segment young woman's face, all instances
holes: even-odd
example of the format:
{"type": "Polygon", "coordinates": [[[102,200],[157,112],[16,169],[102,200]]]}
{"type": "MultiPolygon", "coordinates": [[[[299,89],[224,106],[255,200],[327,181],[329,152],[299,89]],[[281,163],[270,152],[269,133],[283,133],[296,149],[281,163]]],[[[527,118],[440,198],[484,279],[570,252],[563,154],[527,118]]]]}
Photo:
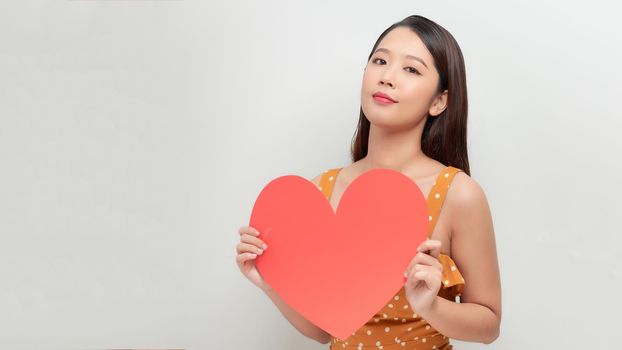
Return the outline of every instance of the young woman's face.
{"type": "Polygon", "coordinates": [[[434,65],[432,56],[417,34],[407,27],[397,27],[389,32],[381,41],[372,55],[365,68],[361,93],[361,105],[363,112],[372,124],[385,127],[411,127],[415,125],[428,115],[438,115],[444,110],[446,101],[446,94],[437,96],[436,88],[438,83],[439,77],[434,65]],[[381,92],[389,96],[396,103],[387,103],[372,96],[377,92],[381,92]]]}

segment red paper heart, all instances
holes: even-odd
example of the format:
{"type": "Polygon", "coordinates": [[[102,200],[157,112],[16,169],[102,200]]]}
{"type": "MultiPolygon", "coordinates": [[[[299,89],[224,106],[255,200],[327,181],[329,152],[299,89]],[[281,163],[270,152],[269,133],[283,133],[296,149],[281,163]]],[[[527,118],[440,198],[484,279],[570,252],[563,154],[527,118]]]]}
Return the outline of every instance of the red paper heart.
{"type": "Polygon", "coordinates": [[[310,181],[295,175],[282,176],[269,182],[260,193],[254,205],[249,225],[259,230],[261,239],[268,245],[268,249],[256,258],[256,266],[263,278],[286,303],[312,323],[339,339],[345,339],[362,326],[396,294],[404,284],[404,274],[418,247],[427,237],[428,221],[428,210],[424,196],[415,182],[398,171],[376,168],[365,172],[352,181],[343,194],[335,213],[323,193],[310,181]]]}

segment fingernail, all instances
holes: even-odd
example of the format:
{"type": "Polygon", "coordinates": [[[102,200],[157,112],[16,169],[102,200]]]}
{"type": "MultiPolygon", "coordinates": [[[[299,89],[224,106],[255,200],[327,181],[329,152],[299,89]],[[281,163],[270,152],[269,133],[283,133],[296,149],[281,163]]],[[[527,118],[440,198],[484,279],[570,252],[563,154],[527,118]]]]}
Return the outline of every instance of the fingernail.
{"type": "Polygon", "coordinates": [[[267,245],[264,243],[262,246],[265,251],[267,249],[267,245]]]}

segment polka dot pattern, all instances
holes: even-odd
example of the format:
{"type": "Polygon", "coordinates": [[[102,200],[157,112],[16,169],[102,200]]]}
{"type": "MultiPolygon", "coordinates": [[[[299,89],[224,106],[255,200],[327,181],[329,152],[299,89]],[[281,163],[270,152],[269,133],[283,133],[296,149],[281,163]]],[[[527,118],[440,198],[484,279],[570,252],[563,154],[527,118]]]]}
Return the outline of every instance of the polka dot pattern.
{"type": "MultiPolygon", "coordinates": [[[[453,349],[447,337],[437,331],[422,318],[413,312],[407,300],[403,286],[368,322],[346,339],[331,338],[330,349],[376,349],[393,350],[397,349],[442,350],[449,350],[453,349]]],[[[428,238],[432,235],[438,217],[440,213],[450,184],[455,174],[463,170],[449,166],[438,174],[435,180],[426,200],[429,212],[428,221],[428,238]]],[[[441,253],[438,259],[442,266],[442,281],[439,296],[455,302],[456,297],[461,296],[465,283],[464,279],[451,257],[441,253]]],[[[333,168],[323,172],[318,189],[329,199],[338,174],[341,168],[333,168]]]]}

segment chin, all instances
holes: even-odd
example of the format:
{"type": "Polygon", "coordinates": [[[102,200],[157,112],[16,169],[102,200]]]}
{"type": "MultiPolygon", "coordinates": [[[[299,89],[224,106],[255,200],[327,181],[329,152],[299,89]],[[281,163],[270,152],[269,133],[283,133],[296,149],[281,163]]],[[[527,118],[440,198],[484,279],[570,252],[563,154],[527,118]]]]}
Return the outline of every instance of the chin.
{"type": "Polygon", "coordinates": [[[396,118],[396,114],[394,110],[392,111],[390,110],[390,106],[378,106],[372,103],[372,104],[367,106],[363,106],[362,110],[365,115],[370,122],[376,124],[380,123],[384,124],[391,121],[395,122],[396,118]]]}
{"type": "Polygon", "coordinates": [[[365,114],[370,123],[377,127],[384,128],[395,128],[400,127],[400,125],[395,117],[391,117],[388,115],[380,115],[377,113],[371,113],[371,115],[365,114]]]}
{"type": "Polygon", "coordinates": [[[371,111],[369,114],[364,111],[363,112],[371,124],[381,129],[399,131],[403,131],[412,127],[412,123],[406,122],[394,114],[375,111],[371,111]]]}

